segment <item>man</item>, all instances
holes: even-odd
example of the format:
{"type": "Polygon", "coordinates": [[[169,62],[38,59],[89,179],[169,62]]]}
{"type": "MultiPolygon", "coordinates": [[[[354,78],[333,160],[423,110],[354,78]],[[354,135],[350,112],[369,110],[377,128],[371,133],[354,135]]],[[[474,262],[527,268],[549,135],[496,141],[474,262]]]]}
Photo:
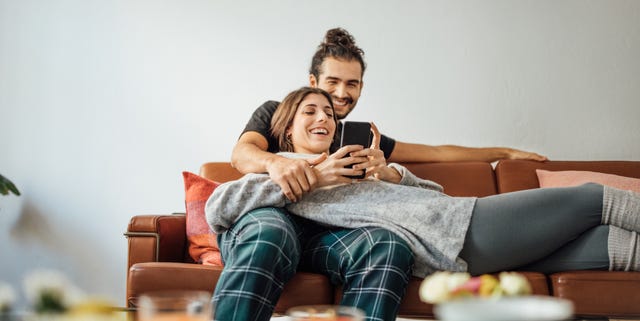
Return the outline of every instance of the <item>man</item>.
{"type": "MultiPolygon", "coordinates": [[[[233,150],[231,161],[232,165],[241,172],[246,173],[252,172],[261,173],[268,172],[273,180],[278,183],[287,197],[293,201],[312,189],[317,180],[307,161],[286,159],[273,153],[277,150],[277,145],[269,133],[270,120],[279,102],[268,101],[256,110],[233,150]]],[[[355,108],[363,87],[363,76],[366,66],[362,56],[364,52],[355,45],[353,37],[345,30],[337,28],[327,31],[325,41],[318,48],[312,60],[309,78],[310,86],[323,89],[331,94],[338,119],[344,119],[355,108]]],[[[383,135],[380,146],[389,162],[413,162],[478,161],[492,162],[501,159],[522,159],[543,161],[547,158],[538,154],[510,148],[475,148],[451,145],[434,146],[400,142],[383,135]]],[[[353,155],[356,156],[371,156],[369,148],[353,155]]],[[[367,168],[372,164],[364,163],[360,167],[367,168]]]]}

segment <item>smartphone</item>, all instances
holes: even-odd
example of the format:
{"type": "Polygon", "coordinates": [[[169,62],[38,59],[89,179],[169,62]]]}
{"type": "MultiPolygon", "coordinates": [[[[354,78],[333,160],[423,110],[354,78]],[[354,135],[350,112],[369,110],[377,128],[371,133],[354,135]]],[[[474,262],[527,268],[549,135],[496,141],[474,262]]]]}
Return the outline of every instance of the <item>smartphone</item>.
{"type": "MultiPolygon", "coordinates": [[[[371,126],[369,122],[345,121],[343,125],[342,131],[340,139],[340,147],[348,145],[361,145],[365,148],[369,148],[372,140],[371,130],[371,126]]],[[[361,175],[353,175],[355,176],[347,175],[346,177],[352,178],[361,179],[365,177],[365,172],[361,175]]],[[[345,166],[347,168],[351,168],[353,164],[345,166]]]]}

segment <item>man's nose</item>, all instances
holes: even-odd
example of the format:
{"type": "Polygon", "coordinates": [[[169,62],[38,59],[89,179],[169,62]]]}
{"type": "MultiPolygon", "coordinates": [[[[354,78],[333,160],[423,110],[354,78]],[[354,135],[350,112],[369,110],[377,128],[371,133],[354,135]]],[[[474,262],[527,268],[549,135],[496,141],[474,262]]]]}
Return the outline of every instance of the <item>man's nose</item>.
{"type": "Polygon", "coordinates": [[[344,98],[346,92],[346,88],[344,84],[340,84],[335,87],[334,95],[338,97],[339,98],[344,98]]]}

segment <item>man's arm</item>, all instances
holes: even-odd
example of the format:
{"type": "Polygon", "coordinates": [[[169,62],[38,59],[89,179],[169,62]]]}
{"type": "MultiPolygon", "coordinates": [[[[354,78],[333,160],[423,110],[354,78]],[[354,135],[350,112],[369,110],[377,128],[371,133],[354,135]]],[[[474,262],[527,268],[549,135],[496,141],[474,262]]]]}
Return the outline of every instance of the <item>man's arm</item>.
{"type": "Polygon", "coordinates": [[[278,158],[282,158],[282,157],[267,151],[268,145],[266,138],[257,132],[250,131],[242,134],[233,149],[231,157],[231,165],[243,174],[254,173],[268,173],[267,164],[274,161],[278,158]]]}
{"type": "Polygon", "coordinates": [[[518,159],[540,161],[546,161],[547,157],[538,154],[505,147],[487,147],[479,148],[450,145],[445,145],[433,146],[421,144],[413,144],[396,141],[395,146],[388,160],[394,162],[442,162],[465,161],[477,161],[492,162],[503,159],[518,159]]]}
{"type": "Polygon", "coordinates": [[[231,165],[242,173],[268,173],[272,180],[278,184],[282,189],[286,197],[294,202],[301,197],[303,193],[310,191],[317,184],[317,179],[311,165],[315,165],[314,160],[310,163],[308,160],[298,159],[290,159],[268,152],[268,143],[265,137],[257,132],[249,131],[242,134],[233,150],[231,160],[231,165]]]}

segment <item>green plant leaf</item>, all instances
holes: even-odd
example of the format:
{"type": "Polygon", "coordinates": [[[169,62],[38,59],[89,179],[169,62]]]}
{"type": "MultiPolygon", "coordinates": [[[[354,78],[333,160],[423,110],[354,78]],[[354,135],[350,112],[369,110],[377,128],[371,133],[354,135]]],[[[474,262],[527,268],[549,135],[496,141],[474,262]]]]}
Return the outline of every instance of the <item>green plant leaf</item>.
{"type": "Polygon", "coordinates": [[[17,196],[20,196],[20,192],[17,188],[11,181],[0,174],[0,193],[3,195],[8,195],[10,191],[11,192],[17,196]]]}
{"type": "Polygon", "coordinates": [[[34,307],[37,313],[48,313],[53,314],[66,312],[67,308],[64,304],[62,294],[55,291],[49,290],[43,290],[39,295],[39,299],[36,303],[34,307]]]}

